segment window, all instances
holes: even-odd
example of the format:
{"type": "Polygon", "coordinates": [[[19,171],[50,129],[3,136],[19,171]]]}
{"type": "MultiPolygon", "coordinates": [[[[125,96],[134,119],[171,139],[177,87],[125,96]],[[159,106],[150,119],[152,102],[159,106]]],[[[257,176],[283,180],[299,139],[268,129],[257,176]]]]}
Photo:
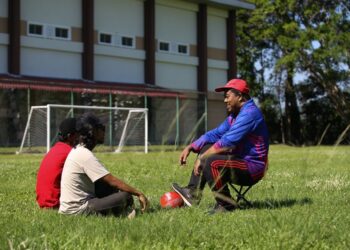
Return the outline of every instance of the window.
{"type": "Polygon", "coordinates": [[[177,53],[182,54],[188,55],[189,53],[188,49],[188,45],[180,44],[178,44],[177,49],[177,53]]]}
{"type": "Polygon", "coordinates": [[[159,44],[159,51],[166,52],[170,52],[170,43],[168,42],[160,41],[159,44]]]}
{"type": "Polygon", "coordinates": [[[106,33],[100,33],[99,36],[99,43],[104,44],[110,44],[111,46],[112,42],[112,34],[106,33]]]}
{"type": "Polygon", "coordinates": [[[99,32],[98,39],[99,44],[111,45],[112,46],[128,48],[135,48],[135,37],[127,35],[121,35],[120,33],[104,32],[99,32]]]}
{"type": "Polygon", "coordinates": [[[66,29],[60,28],[56,28],[55,31],[55,36],[61,38],[68,38],[68,30],[66,29]]]}
{"type": "Polygon", "coordinates": [[[68,33],[70,33],[68,28],[59,27],[55,27],[55,38],[64,39],[70,39],[70,34],[68,33]]]}
{"type": "Polygon", "coordinates": [[[131,48],[135,48],[135,38],[131,36],[123,35],[116,33],[117,34],[113,35],[114,39],[114,42],[115,46],[122,47],[131,48]]]}
{"type": "Polygon", "coordinates": [[[158,51],[163,52],[174,54],[189,55],[189,45],[187,44],[179,43],[175,42],[159,41],[158,46],[158,51]]]}
{"type": "Polygon", "coordinates": [[[43,33],[44,28],[42,24],[38,24],[30,23],[28,25],[28,35],[39,36],[43,36],[44,34],[43,35],[44,31],[43,33]]]}
{"type": "Polygon", "coordinates": [[[71,31],[69,27],[65,27],[47,24],[43,24],[31,22],[28,22],[27,31],[27,35],[30,36],[34,36],[51,39],[59,39],[70,40],[71,36],[71,31]]]}
{"type": "Polygon", "coordinates": [[[121,45],[127,47],[134,47],[133,43],[134,39],[132,37],[122,36],[121,39],[121,45]]]}

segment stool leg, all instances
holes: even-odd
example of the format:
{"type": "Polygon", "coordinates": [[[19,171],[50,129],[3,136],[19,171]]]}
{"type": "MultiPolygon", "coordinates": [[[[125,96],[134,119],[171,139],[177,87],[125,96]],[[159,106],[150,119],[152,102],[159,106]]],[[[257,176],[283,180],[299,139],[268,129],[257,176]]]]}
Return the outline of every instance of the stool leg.
{"type": "Polygon", "coordinates": [[[245,198],[245,194],[249,191],[252,186],[248,186],[248,188],[242,193],[240,193],[241,198],[251,207],[253,206],[252,203],[245,198]]]}
{"type": "Polygon", "coordinates": [[[243,191],[244,186],[240,186],[239,190],[231,183],[228,184],[235,190],[237,194],[236,199],[237,203],[241,200],[243,200],[247,205],[251,207],[253,206],[252,203],[245,198],[245,194],[249,191],[252,186],[249,186],[243,191]]]}

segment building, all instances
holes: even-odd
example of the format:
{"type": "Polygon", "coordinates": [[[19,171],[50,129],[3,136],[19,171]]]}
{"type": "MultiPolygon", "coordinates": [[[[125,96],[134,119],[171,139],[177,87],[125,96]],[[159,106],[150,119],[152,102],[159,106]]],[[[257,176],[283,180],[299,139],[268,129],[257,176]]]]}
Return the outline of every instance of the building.
{"type": "Polygon", "coordinates": [[[203,130],[212,127],[226,115],[222,105],[222,97],[213,93],[215,86],[236,75],[235,36],[236,8],[254,9],[254,5],[245,1],[235,0],[189,1],[179,0],[45,0],[0,0],[0,130],[9,132],[0,136],[0,146],[16,146],[19,142],[30,106],[51,103],[96,105],[147,106],[150,111],[152,135],[150,139],[155,145],[167,141],[172,144],[177,136],[179,142],[184,142],[204,112],[208,114],[198,129],[203,130]],[[187,121],[175,131],[168,132],[169,138],[164,139],[164,124],[186,103],[187,109],[180,116],[187,121]]]}

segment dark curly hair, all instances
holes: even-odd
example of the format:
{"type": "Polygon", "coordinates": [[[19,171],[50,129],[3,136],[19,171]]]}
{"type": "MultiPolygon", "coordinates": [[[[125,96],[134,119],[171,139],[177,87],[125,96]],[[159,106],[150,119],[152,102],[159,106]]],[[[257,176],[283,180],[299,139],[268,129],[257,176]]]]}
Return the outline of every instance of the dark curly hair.
{"type": "Polygon", "coordinates": [[[77,130],[79,133],[79,144],[82,144],[87,148],[91,150],[95,147],[96,143],[94,132],[99,128],[104,127],[104,125],[103,125],[98,117],[91,113],[87,113],[83,115],[82,115],[78,121],[77,122],[77,130]]]}
{"type": "Polygon", "coordinates": [[[58,137],[58,141],[62,142],[66,142],[70,136],[76,133],[77,132],[76,125],[77,121],[76,118],[66,118],[60,123],[59,128],[58,137]]]}

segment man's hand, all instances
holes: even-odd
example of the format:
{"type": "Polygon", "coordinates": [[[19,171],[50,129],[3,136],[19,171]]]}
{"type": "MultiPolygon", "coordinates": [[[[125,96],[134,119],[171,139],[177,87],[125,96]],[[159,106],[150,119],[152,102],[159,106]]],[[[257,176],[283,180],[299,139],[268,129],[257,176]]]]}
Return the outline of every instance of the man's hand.
{"type": "Polygon", "coordinates": [[[142,214],[143,213],[147,210],[149,206],[149,202],[145,195],[144,194],[140,194],[138,197],[140,204],[142,214]]]}
{"type": "Polygon", "coordinates": [[[188,145],[182,152],[180,156],[179,161],[180,165],[185,165],[186,163],[186,159],[187,161],[188,156],[190,153],[192,149],[192,146],[190,145],[188,145]]]}
{"type": "Polygon", "coordinates": [[[202,170],[201,161],[197,158],[194,165],[194,174],[197,176],[199,176],[202,170]]]}

